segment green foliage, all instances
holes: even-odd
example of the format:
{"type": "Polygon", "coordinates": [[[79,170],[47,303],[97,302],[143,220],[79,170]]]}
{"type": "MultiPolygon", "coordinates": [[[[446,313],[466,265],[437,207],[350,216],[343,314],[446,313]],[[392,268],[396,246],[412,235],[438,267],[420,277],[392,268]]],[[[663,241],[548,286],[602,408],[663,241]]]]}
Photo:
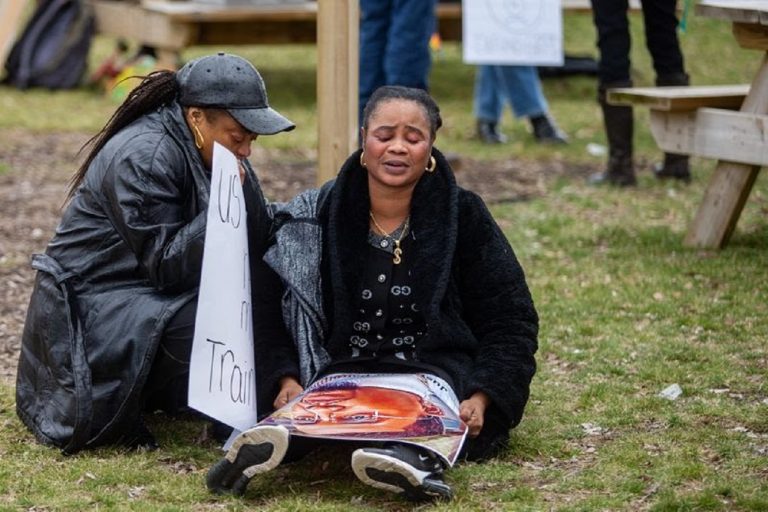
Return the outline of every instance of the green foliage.
{"type": "MultiPolygon", "coordinates": [[[[695,181],[689,186],[657,183],[645,171],[636,190],[595,189],[585,186],[581,176],[562,176],[547,183],[547,194],[535,200],[491,207],[524,266],[541,318],[539,366],[526,416],[512,434],[509,451],[502,458],[479,465],[459,465],[448,474],[458,496],[454,502],[433,507],[442,510],[551,510],[756,511],[768,509],[765,460],[768,453],[768,278],[768,182],[760,175],[729,246],[723,252],[686,250],[681,243],[713,168],[713,162],[693,159],[695,181]],[[657,395],[673,382],[680,385],[684,394],[672,402],[657,395]]],[[[0,387],[0,510],[321,510],[410,510],[409,504],[358,483],[348,468],[348,458],[328,451],[254,479],[244,499],[210,495],[203,484],[206,469],[221,455],[211,441],[199,441],[204,425],[200,422],[152,418],[162,449],[148,454],[103,449],[68,457],[36,443],[15,417],[12,386],[0,387]]],[[[460,63],[460,46],[447,44],[434,63],[432,84],[446,121],[438,145],[481,161],[517,158],[599,166],[602,159],[585,153],[587,142],[605,143],[591,78],[579,77],[544,82],[554,116],[571,136],[571,145],[561,148],[535,146],[524,123],[505,117],[504,128],[515,140],[509,145],[488,148],[473,139],[472,95],[473,67],[460,63]]],[[[291,153],[316,147],[315,54],[311,46],[265,47],[227,48],[251,58],[264,74],[273,104],[300,125],[290,136],[263,137],[259,143],[291,153]]],[[[109,99],[86,91],[20,91],[2,88],[0,128],[18,127],[36,131],[63,130],[96,131],[116,106],[109,99]]],[[[726,23],[692,17],[682,42],[692,80],[700,84],[749,82],[761,56],[737,47],[726,23]]],[[[566,48],[574,53],[594,55],[595,34],[588,14],[565,16],[566,48]]],[[[649,85],[653,79],[638,15],[633,17],[633,67],[638,85],[649,85]]],[[[638,109],[636,142],[639,158],[654,159],[658,153],[647,129],[647,114],[638,109]]],[[[94,62],[109,51],[109,41],[99,40],[93,56],[94,62]]],[[[211,51],[207,47],[185,51],[185,59],[211,51]]]]}

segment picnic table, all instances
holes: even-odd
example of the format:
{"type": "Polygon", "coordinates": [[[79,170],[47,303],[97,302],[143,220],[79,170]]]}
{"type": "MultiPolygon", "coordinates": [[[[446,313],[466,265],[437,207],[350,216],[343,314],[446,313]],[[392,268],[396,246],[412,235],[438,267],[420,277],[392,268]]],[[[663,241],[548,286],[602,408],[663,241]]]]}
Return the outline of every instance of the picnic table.
{"type": "Polygon", "coordinates": [[[701,0],[695,7],[696,15],[719,19],[733,23],[733,36],[742,48],[760,50],[755,53],[762,63],[749,86],[723,86],[717,91],[711,86],[711,104],[691,110],[680,109],[652,110],[651,123],[652,132],[659,146],[666,151],[717,159],[716,167],[684,241],[687,246],[705,248],[721,248],[726,245],[735,228],[761,167],[768,164],[768,147],[766,141],[768,130],[768,7],[768,0],[701,0]],[[738,110],[727,109],[736,106],[738,110]]]}
{"type": "Polygon", "coordinates": [[[708,86],[693,86],[617,88],[608,91],[608,102],[614,104],[649,106],[651,131],[658,146],[666,152],[693,155],[717,160],[716,167],[684,241],[686,246],[702,248],[721,248],[726,245],[735,228],[761,167],[768,164],[768,148],[766,141],[768,130],[768,20],[768,0],[701,0],[695,7],[696,15],[730,21],[733,26],[732,32],[738,44],[744,48],[758,50],[761,64],[751,84],[708,86]]]}
{"type": "Polygon", "coordinates": [[[759,50],[755,55],[761,59],[761,65],[754,77],[749,90],[738,112],[720,111],[709,109],[701,112],[701,120],[696,119],[692,134],[695,142],[689,143],[692,150],[698,152],[710,144],[718,148],[714,156],[718,157],[718,163],[693,222],[689,229],[685,242],[689,246],[709,248],[719,248],[727,244],[762,166],[768,165],[768,149],[765,144],[768,131],[768,32],[768,0],[752,1],[745,0],[729,1],[702,0],[696,7],[696,15],[720,19],[731,22],[735,39],[742,48],[759,50]]]}

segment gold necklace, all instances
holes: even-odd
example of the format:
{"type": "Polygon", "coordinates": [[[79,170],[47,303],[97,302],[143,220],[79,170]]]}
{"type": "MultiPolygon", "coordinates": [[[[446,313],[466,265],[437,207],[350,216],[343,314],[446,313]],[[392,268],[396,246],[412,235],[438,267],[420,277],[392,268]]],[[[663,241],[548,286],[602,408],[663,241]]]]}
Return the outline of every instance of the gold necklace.
{"type": "Polygon", "coordinates": [[[392,240],[395,246],[393,253],[393,263],[396,265],[400,264],[402,260],[401,257],[403,252],[400,246],[401,241],[407,232],[409,225],[409,215],[405,220],[402,230],[399,237],[395,239],[382,228],[378,223],[372,211],[369,211],[370,217],[374,225],[380,233],[383,236],[392,240]]]}

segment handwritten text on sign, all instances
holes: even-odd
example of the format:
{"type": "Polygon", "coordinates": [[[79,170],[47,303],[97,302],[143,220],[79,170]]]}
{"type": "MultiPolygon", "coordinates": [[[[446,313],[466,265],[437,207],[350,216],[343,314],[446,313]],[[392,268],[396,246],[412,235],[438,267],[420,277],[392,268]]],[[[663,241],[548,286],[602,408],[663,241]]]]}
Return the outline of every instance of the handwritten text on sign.
{"type": "Polygon", "coordinates": [[[464,0],[462,17],[463,23],[463,62],[474,64],[525,65],[563,65],[562,26],[562,9],[560,0],[464,0]]]}
{"type": "Polygon", "coordinates": [[[190,365],[189,406],[239,430],[244,430],[256,424],[255,369],[252,336],[251,296],[246,217],[246,210],[236,157],[221,145],[215,144],[213,158],[210,201],[208,207],[206,236],[193,345],[190,365]]]}

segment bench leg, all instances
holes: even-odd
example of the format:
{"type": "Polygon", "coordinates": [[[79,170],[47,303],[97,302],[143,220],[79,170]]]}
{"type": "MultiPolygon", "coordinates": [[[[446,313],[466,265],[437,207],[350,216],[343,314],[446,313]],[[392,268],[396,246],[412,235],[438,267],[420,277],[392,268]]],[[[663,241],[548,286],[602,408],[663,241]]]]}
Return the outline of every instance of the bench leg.
{"type": "Polygon", "coordinates": [[[719,161],[709,184],[704,198],[690,227],[684,242],[686,246],[698,248],[719,249],[726,245],[733,231],[761,167],[724,161],[719,161]]]}

